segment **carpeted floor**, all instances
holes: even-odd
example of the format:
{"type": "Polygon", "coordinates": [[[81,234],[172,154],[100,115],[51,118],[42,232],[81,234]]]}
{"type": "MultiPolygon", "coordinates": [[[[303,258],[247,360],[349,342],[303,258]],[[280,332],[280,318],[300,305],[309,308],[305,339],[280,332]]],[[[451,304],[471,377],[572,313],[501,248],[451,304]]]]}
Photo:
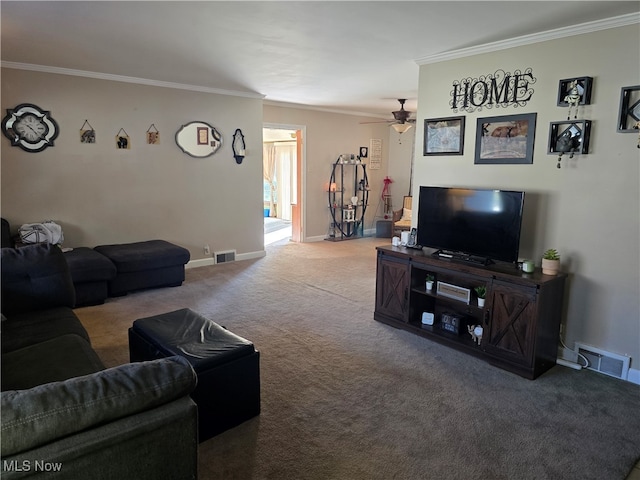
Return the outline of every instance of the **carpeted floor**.
{"type": "Polygon", "coordinates": [[[109,366],[128,362],[127,329],[134,319],[188,306],[254,342],[261,353],[262,415],[199,445],[199,479],[347,480],[404,479],[584,479],[602,480],[625,479],[640,456],[640,387],[594,372],[557,366],[533,382],[496,368],[483,361],[373,320],[375,289],[375,245],[388,243],[388,239],[367,238],[342,242],[287,243],[268,246],[266,258],[187,270],[186,284],[177,288],[152,290],[109,300],[105,305],[76,309],[101,357],[109,366]]]}

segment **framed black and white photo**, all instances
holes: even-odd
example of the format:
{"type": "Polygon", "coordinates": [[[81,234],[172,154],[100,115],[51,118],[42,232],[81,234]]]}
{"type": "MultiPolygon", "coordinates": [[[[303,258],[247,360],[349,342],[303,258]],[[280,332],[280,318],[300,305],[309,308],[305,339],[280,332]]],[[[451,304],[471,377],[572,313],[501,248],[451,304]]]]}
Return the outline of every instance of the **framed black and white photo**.
{"type": "Polygon", "coordinates": [[[537,113],[477,118],[475,164],[532,164],[536,122],[537,113]]]}
{"type": "Polygon", "coordinates": [[[464,146],[465,116],[457,116],[455,117],[445,117],[441,118],[425,119],[424,124],[424,156],[435,155],[462,155],[464,146]]]}

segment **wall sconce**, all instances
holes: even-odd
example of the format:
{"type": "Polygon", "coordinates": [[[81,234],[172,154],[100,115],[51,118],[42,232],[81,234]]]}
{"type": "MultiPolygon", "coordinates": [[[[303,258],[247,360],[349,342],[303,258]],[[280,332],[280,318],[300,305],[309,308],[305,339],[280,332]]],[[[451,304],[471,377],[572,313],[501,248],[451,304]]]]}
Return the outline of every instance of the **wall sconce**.
{"type": "Polygon", "coordinates": [[[233,154],[237,164],[241,164],[245,156],[246,151],[246,147],[242,131],[238,128],[235,132],[233,136],[232,146],[233,154]]]}

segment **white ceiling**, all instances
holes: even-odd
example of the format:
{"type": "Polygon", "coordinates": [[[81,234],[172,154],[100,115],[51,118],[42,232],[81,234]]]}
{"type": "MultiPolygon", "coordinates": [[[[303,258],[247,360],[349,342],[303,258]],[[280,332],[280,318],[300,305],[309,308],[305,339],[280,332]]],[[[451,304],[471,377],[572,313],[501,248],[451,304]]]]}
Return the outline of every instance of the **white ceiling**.
{"type": "MultiPolygon", "coordinates": [[[[70,70],[49,70],[110,78],[139,79],[185,85],[210,91],[222,90],[262,96],[268,101],[293,103],[326,109],[389,116],[398,107],[397,98],[408,98],[407,109],[415,111],[418,85],[418,65],[439,54],[619,16],[640,11],[640,1],[559,1],[549,2],[512,0],[495,2],[429,1],[319,1],[263,1],[257,2],[181,1],[107,2],[1,1],[1,57],[4,66],[30,68],[34,65],[70,70]]],[[[518,59],[511,68],[527,68],[526,59],[518,59]]]]}

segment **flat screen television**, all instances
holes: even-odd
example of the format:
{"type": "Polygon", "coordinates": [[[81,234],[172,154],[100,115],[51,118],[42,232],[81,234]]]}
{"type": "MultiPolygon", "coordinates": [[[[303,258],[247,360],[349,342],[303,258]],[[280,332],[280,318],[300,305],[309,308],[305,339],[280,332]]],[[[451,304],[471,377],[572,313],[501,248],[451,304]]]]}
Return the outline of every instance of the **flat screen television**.
{"type": "Polygon", "coordinates": [[[436,254],[454,257],[481,263],[490,263],[494,260],[515,263],[518,259],[524,198],[524,192],[499,190],[425,186],[421,186],[419,196],[417,230],[417,243],[422,246],[437,249],[436,254]]]}

